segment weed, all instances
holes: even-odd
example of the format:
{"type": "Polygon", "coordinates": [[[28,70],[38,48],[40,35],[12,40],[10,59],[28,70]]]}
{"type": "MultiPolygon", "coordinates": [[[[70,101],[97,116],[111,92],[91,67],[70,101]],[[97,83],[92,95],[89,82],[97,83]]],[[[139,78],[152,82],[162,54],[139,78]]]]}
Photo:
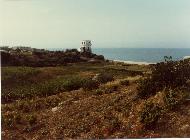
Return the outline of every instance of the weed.
{"type": "Polygon", "coordinates": [[[144,106],[140,112],[139,114],[140,122],[144,124],[146,127],[149,126],[150,126],[157,121],[161,114],[161,109],[158,105],[153,103],[154,102],[148,101],[147,100],[144,104],[144,106]]]}

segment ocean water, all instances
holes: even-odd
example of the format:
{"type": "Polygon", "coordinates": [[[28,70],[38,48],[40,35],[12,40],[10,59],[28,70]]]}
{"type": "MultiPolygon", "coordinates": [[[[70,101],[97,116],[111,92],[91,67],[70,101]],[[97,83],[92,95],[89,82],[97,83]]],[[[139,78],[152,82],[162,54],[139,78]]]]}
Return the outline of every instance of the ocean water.
{"type": "Polygon", "coordinates": [[[105,58],[111,60],[129,61],[136,62],[141,62],[154,63],[164,61],[164,56],[172,56],[172,60],[180,60],[184,58],[186,56],[190,56],[190,48],[93,48],[93,53],[101,55],[104,55],[105,58]]]}

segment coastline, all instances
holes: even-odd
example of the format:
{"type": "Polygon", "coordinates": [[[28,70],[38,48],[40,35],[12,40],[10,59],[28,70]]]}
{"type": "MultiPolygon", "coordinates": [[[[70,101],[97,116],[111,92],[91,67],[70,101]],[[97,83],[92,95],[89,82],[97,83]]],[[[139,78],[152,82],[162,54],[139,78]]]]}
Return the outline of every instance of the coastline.
{"type": "MultiPolygon", "coordinates": [[[[120,63],[131,64],[143,65],[147,65],[156,64],[156,63],[147,62],[143,61],[134,61],[120,60],[110,60],[108,61],[114,62],[118,63],[116,62],[120,63]]],[[[189,59],[190,57],[190,56],[184,56],[182,60],[187,59],[189,59]]]]}
{"type": "Polygon", "coordinates": [[[108,60],[110,61],[123,63],[127,64],[131,64],[144,65],[157,64],[155,63],[143,62],[144,61],[140,62],[136,61],[131,61],[117,60],[108,60]]]}

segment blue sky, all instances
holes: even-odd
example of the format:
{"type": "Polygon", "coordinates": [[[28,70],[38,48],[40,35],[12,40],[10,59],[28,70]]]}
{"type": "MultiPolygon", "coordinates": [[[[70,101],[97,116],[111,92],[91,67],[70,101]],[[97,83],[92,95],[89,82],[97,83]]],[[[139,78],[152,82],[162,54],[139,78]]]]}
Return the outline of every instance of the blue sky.
{"type": "Polygon", "coordinates": [[[190,0],[0,0],[0,45],[25,45],[42,48],[78,48],[82,39],[89,39],[93,41],[93,47],[190,47],[190,0]]]}

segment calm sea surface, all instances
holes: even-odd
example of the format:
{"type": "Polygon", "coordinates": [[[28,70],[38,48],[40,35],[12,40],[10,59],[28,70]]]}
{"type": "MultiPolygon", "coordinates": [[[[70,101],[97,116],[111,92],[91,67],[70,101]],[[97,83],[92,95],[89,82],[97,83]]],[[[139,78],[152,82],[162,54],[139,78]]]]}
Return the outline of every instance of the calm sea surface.
{"type": "Polygon", "coordinates": [[[172,56],[173,61],[174,60],[178,60],[183,59],[184,56],[190,56],[190,48],[181,48],[183,49],[175,48],[96,48],[92,50],[96,54],[103,54],[106,59],[115,60],[127,61],[142,62],[147,62],[152,63],[164,61],[164,56],[172,56]]]}

